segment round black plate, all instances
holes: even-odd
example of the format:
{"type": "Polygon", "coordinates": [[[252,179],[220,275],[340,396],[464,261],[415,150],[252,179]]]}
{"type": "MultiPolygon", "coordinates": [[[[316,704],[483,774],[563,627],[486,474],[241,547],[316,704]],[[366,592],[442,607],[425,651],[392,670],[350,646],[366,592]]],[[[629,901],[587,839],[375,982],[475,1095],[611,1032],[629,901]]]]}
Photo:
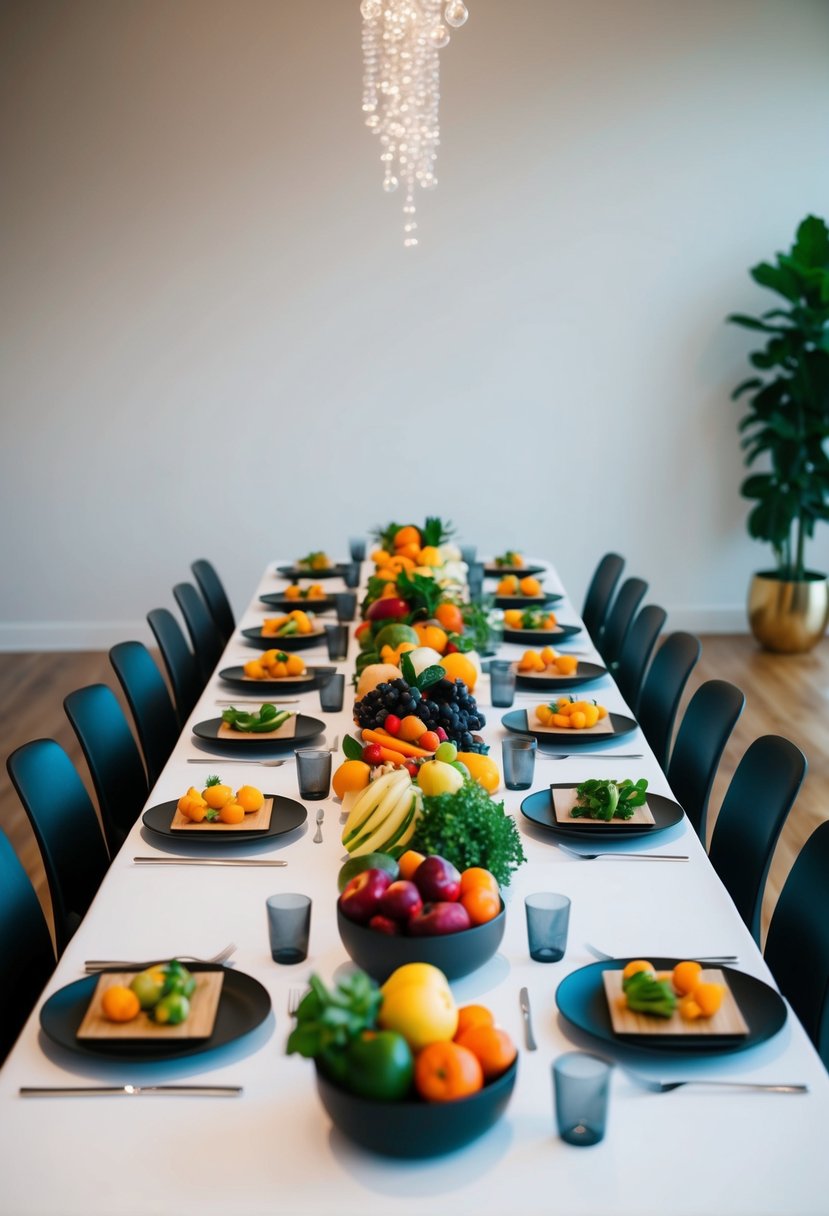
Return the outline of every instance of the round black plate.
{"type": "Polygon", "coordinates": [[[266,699],[270,696],[288,695],[293,692],[303,692],[311,690],[319,684],[323,673],[328,674],[335,672],[335,668],[308,667],[302,677],[287,677],[282,679],[260,680],[249,679],[244,676],[244,666],[240,665],[223,669],[218,675],[224,682],[237,691],[250,695],[265,694],[266,699]]]}
{"type": "Polygon", "coordinates": [[[219,729],[222,724],[222,718],[216,718],[195,724],[192,729],[195,736],[210,743],[212,747],[223,752],[229,752],[238,757],[248,753],[253,756],[269,753],[275,749],[290,750],[306,743],[320,734],[325,730],[325,724],[319,720],[302,714],[298,714],[294,736],[287,738],[270,739],[265,735],[252,734],[238,741],[224,737],[219,737],[219,729]]]}
{"type": "Polygon", "coordinates": [[[560,734],[534,730],[529,724],[529,712],[523,709],[510,711],[501,720],[504,727],[512,732],[533,737],[548,748],[569,751],[583,746],[600,744],[613,741],[637,730],[636,720],[623,715],[610,712],[609,716],[613,730],[609,733],[595,734],[589,729],[576,730],[568,729],[560,734]]]}
{"type": "Polygon", "coordinates": [[[288,651],[303,649],[325,644],[326,637],[324,629],[310,634],[296,634],[285,637],[277,637],[272,635],[264,636],[261,631],[261,627],[252,627],[241,630],[242,636],[257,648],[262,650],[277,649],[288,651]]]}
{"type": "Polygon", "coordinates": [[[564,692],[570,689],[578,687],[601,678],[608,673],[606,668],[599,665],[579,660],[576,671],[572,676],[555,676],[540,673],[536,674],[517,672],[517,685],[523,689],[544,691],[545,690],[560,690],[564,692]]]}
{"type": "MultiPolygon", "coordinates": [[[[603,1041],[618,1046],[632,1047],[647,1052],[702,1055],[741,1051],[766,1041],[782,1028],[786,1019],[786,1007],[780,995],[768,985],[750,975],[726,966],[720,968],[726,976],[732,993],[749,1028],[748,1034],[743,1036],[710,1036],[618,1035],[613,1031],[602,979],[602,972],[617,967],[622,968],[631,960],[627,958],[590,964],[567,976],[557,987],[555,998],[559,1011],[572,1024],[603,1041]]],[[[670,970],[681,960],[656,957],[649,959],[657,970],[670,970]]]]}
{"type": "Polygon", "coordinates": [[[510,575],[515,575],[521,577],[527,577],[546,572],[545,567],[537,565],[528,565],[520,567],[500,567],[492,565],[485,565],[484,570],[485,577],[492,578],[498,578],[510,575]]]}
{"type": "Polygon", "coordinates": [[[496,595],[494,599],[495,607],[503,609],[513,609],[529,607],[539,607],[552,604],[561,600],[563,596],[558,593],[547,593],[539,596],[503,595],[496,595]]]}
{"type": "Polygon", "coordinates": [[[323,613],[333,610],[336,606],[335,600],[329,596],[313,599],[290,599],[279,593],[270,593],[259,596],[260,602],[277,611],[289,612],[297,609],[311,611],[315,613],[323,613]]]}
{"type": "Polygon", "coordinates": [[[582,631],[582,627],[578,625],[557,625],[553,630],[512,629],[505,626],[503,637],[504,643],[515,643],[525,645],[550,645],[554,647],[556,643],[576,635],[582,631]]]}
{"type": "Polygon", "coordinates": [[[212,832],[206,828],[200,831],[172,830],[170,826],[178,803],[174,800],[155,805],[144,812],[142,819],[148,831],[168,842],[173,841],[195,847],[206,847],[243,846],[248,842],[277,837],[292,831],[301,826],[307,819],[307,809],[300,803],[282,796],[267,794],[275,800],[270,825],[266,830],[222,831],[212,832]]]}
{"type": "MultiPolygon", "coordinates": [[[[554,834],[569,839],[573,838],[590,839],[594,844],[597,836],[602,836],[604,843],[611,844],[614,840],[654,834],[676,825],[683,819],[684,813],[682,807],[671,799],[648,792],[647,800],[655,821],[654,825],[627,823],[621,820],[606,823],[585,819],[574,819],[566,824],[559,823],[555,816],[549,788],[531,793],[523,801],[520,808],[523,815],[536,825],[554,834]]],[[[559,789],[573,788],[574,782],[554,783],[550,788],[559,789]]]]}
{"type": "MultiPolygon", "coordinates": [[[[91,975],[68,985],[52,995],[40,1010],[40,1024],[45,1035],[60,1046],[74,1053],[113,1061],[152,1062],[198,1054],[224,1046],[251,1032],[264,1021],[271,1009],[271,1000],[266,990],[258,981],[243,973],[224,967],[224,980],[213,1033],[206,1039],[159,1042],[78,1040],[76,1035],[98,981],[98,975],[91,975]]],[[[191,971],[219,970],[214,964],[187,964],[191,971]]]]}
{"type": "Polygon", "coordinates": [[[294,581],[301,579],[307,579],[313,581],[338,577],[343,579],[346,569],[345,565],[337,565],[319,570],[312,570],[290,566],[283,566],[277,567],[278,573],[294,581]]]}

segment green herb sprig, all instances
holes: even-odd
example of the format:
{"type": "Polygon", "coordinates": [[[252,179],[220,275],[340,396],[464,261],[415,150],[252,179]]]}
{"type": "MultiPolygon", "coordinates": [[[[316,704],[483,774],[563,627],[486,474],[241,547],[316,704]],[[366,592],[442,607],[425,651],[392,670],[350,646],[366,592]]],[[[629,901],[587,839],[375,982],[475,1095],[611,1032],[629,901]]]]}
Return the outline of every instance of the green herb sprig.
{"type": "Polygon", "coordinates": [[[508,885],[514,872],[526,859],[514,819],[506,814],[503,802],[496,802],[477,782],[466,780],[460,790],[454,793],[423,797],[423,809],[411,847],[425,854],[436,854],[451,862],[461,871],[476,866],[488,869],[502,886],[508,885]]]}
{"type": "Polygon", "coordinates": [[[222,721],[235,730],[245,733],[270,733],[277,729],[293,715],[289,711],[279,711],[272,703],[264,703],[257,712],[253,713],[238,710],[231,706],[222,713],[222,721]]]}
{"type": "Polygon", "coordinates": [[[343,979],[332,989],[328,989],[316,974],[309,978],[309,990],[300,1003],[295,1014],[296,1024],[287,1041],[286,1054],[299,1054],[306,1058],[321,1059],[329,1073],[336,1077],[341,1076],[345,1065],[345,1052],[350,1043],[364,1030],[374,1028],[382,996],[376,983],[362,971],[357,971],[343,979]]]}
{"type": "Polygon", "coordinates": [[[614,819],[629,820],[633,815],[636,808],[645,804],[648,782],[644,778],[634,782],[629,779],[619,782],[609,779],[592,779],[584,782],[577,786],[577,801],[570,813],[572,817],[578,818],[582,817],[608,821],[614,819]]]}

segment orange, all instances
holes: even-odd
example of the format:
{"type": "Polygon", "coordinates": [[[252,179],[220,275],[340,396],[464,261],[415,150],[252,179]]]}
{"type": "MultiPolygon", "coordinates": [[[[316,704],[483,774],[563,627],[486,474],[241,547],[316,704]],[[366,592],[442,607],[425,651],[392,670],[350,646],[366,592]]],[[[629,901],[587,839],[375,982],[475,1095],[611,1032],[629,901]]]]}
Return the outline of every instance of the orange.
{"type": "Polygon", "coordinates": [[[440,665],[444,668],[447,678],[451,680],[461,679],[471,694],[474,690],[478,675],[477,668],[467,656],[459,652],[454,652],[441,658],[440,665]]]}
{"type": "Polygon", "coordinates": [[[288,654],[286,661],[287,673],[291,676],[298,676],[304,674],[305,670],[305,663],[298,655],[292,654],[288,654]]]}
{"type": "Polygon", "coordinates": [[[413,626],[419,638],[421,646],[428,646],[442,655],[448,642],[448,636],[444,629],[438,626],[418,622],[413,626]]]}
{"type": "Polygon", "coordinates": [[[452,1040],[457,1028],[457,1007],[447,983],[401,977],[390,988],[388,980],[381,991],[383,996],[377,1020],[379,1028],[395,1031],[403,1036],[415,1053],[431,1043],[452,1040]]]}
{"type": "Polygon", "coordinates": [[[698,962],[692,961],[683,961],[675,966],[672,973],[672,981],[675,991],[680,995],[685,995],[691,993],[697,985],[702,968],[698,962]]]}
{"type": "Polygon", "coordinates": [[[116,1022],[127,1022],[136,1017],[141,1008],[139,998],[130,988],[120,985],[112,985],[105,990],[102,997],[101,1004],[102,1012],[107,1019],[116,1022]]]}
{"type": "Polygon", "coordinates": [[[587,721],[586,714],[581,711],[575,711],[569,715],[570,725],[575,729],[585,729],[587,725],[587,721]]]}
{"type": "Polygon", "coordinates": [[[696,1020],[701,1016],[702,1012],[700,1007],[692,995],[686,995],[681,998],[678,1004],[678,1007],[681,1017],[687,1020],[696,1020]]]}
{"type": "Polygon", "coordinates": [[[558,671],[563,675],[571,675],[576,672],[578,665],[578,658],[573,655],[559,655],[553,661],[558,671]]]}
{"type": "Polygon", "coordinates": [[[341,800],[347,792],[365,789],[369,785],[370,771],[370,766],[361,760],[351,759],[343,762],[335,772],[332,779],[332,786],[334,793],[341,800]]]}
{"type": "Polygon", "coordinates": [[[466,1048],[454,1042],[433,1042],[424,1047],[416,1057],[414,1079],[416,1091],[427,1101],[444,1102],[457,1100],[471,1095],[483,1087],[484,1075],[480,1062],[473,1053],[466,1048]]]}
{"type": "Polygon", "coordinates": [[[708,1017],[713,1016],[721,1006],[724,990],[722,985],[711,982],[701,982],[696,985],[691,995],[693,1000],[697,1003],[703,1016],[708,1017]]]}
{"type": "Polygon", "coordinates": [[[219,813],[219,818],[221,822],[234,825],[244,821],[245,813],[244,807],[239,803],[235,801],[230,801],[223,805],[219,813]]]}
{"type": "Polygon", "coordinates": [[[493,1080],[507,1070],[516,1058],[517,1052],[514,1044],[507,1032],[494,1026],[479,1025],[468,1030],[457,1040],[461,1046],[467,1048],[479,1061],[486,1081],[493,1080]]]}
{"type": "Polygon", "coordinates": [[[254,679],[263,679],[267,678],[267,674],[263,667],[263,660],[256,659],[247,661],[244,665],[244,675],[249,678],[254,679]]]}
{"type": "Polygon", "coordinates": [[[494,1018],[490,1010],[481,1005],[472,1004],[460,1008],[458,1012],[458,1027],[455,1037],[455,1041],[459,1040],[460,1036],[468,1030],[481,1025],[490,1026],[494,1025],[494,1018]]]}
{"type": "Polygon", "coordinates": [[[464,625],[462,613],[459,606],[449,601],[445,601],[437,605],[435,612],[435,619],[439,621],[441,626],[449,633],[459,633],[463,632],[464,625]]]}
{"type": "Polygon", "coordinates": [[[219,810],[231,800],[233,792],[229,786],[219,783],[210,784],[203,790],[202,797],[209,808],[219,810]]]}
{"type": "Polygon", "coordinates": [[[439,551],[435,546],[425,546],[420,551],[418,565],[429,567],[439,567],[443,564],[443,560],[439,551]]]}
{"type": "Polygon", "coordinates": [[[208,808],[203,799],[199,798],[198,799],[185,797],[179,804],[179,809],[191,822],[198,823],[203,821],[207,814],[208,808]]]}
{"type": "Polygon", "coordinates": [[[403,741],[408,742],[416,742],[427,730],[426,724],[418,717],[414,715],[408,715],[402,719],[398,733],[398,737],[403,741]]]}
{"type": "Polygon", "coordinates": [[[467,912],[473,925],[479,925],[489,922],[499,914],[501,906],[499,895],[482,886],[478,886],[470,889],[460,897],[460,902],[467,912]]]}
{"type": "Polygon", "coordinates": [[[240,805],[246,813],[251,813],[259,811],[264,804],[264,795],[258,788],[247,785],[243,785],[236,793],[235,801],[240,805]]]}
{"type": "Polygon", "coordinates": [[[626,965],[622,973],[623,979],[629,979],[634,975],[640,972],[647,972],[654,973],[653,965],[649,961],[638,959],[630,962],[626,965]]]}
{"type": "Polygon", "coordinates": [[[400,879],[411,880],[418,867],[425,858],[425,855],[414,850],[408,850],[401,855],[398,861],[400,879]]]}
{"type": "Polygon", "coordinates": [[[417,542],[409,542],[398,546],[396,542],[396,551],[397,555],[410,559],[413,563],[418,559],[420,551],[420,544],[417,542]]]}
{"type": "Polygon", "coordinates": [[[414,525],[406,525],[399,528],[394,535],[394,545],[397,550],[410,544],[417,545],[419,551],[421,543],[421,536],[419,531],[414,525]]]}
{"type": "Polygon", "coordinates": [[[529,576],[522,579],[519,584],[521,593],[526,596],[539,596],[541,593],[541,585],[536,578],[529,576]]]}
{"type": "Polygon", "coordinates": [[[390,558],[389,552],[381,547],[371,552],[370,556],[372,561],[378,566],[386,564],[390,558]]]}
{"type": "Polygon", "coordinates": [[[491,757],[475,753],[459,752],[456,759],[468,768],[471,778],[492,794],[498,789],[501,779],[500,769],[491,757]]]}
{"type": "Polygon", "coordinates": [[[461,896],[473,890],[482,889],[487,890],[499,896],[499,889],[497,881],[491,873],[482,867],[470,867],[462,872],[460,891],[461,896]]]}

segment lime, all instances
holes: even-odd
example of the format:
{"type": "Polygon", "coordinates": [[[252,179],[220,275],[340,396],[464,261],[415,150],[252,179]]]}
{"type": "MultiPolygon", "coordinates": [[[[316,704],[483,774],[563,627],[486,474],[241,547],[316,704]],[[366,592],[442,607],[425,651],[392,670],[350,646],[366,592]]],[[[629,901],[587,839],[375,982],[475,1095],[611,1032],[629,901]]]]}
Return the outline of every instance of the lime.
{"type": "Polygon", "coordinates": [[[173,992],[161,998],[155,1006],[152,1012],[153,1019],[160,1024],[177,1025],[185,1021],[189,1014],[190,1008],[190,1003],[187,997],[180,992],[173,992]]]}
{"type": "Polygon", "coordinates": [[[142,1010],[150,1010],[157,1004],[162,995],[163,985],[152,972],[144,971],[135,976],[130,984],[130,988],[137,997],[142,1010]]]}
{"type": "Polygon", "coordinates": [[[167,967],[163,988],[163,996],[177,993],[189,998],[195,989],[195,980],[192,974],[177,960],[173,960],[167,967]]]}

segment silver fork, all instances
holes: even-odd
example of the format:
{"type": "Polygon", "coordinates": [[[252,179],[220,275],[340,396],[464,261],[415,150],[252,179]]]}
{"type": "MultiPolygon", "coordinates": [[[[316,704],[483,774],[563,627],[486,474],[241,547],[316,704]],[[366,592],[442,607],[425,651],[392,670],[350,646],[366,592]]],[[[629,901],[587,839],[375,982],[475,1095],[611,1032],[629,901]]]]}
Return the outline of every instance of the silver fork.
{"type": "Polygon", "coordinates": [[[775,1084],[728,1080],[696,1079],[691,1078],[679,1081],[665,1081],[653,1080],[629,1069],[625,1068],[625,1072],[641,1087],[653,1093],[667,1093],[686,1086],[698,1086],[792,1094],[801,1094],[810,1092],[806,1084],[775,1084]]]}
{"type": "Polygon", "coordinates": [[[583,853],[569,847],[557,841],[558,848],[568,855],[581,860],[590,861],[603,858],[607,858],[615,860],[637,860],[683,862],[689,861],[688,855],[675,855],[652,853],[618,852],[583,853]]]}
{"type": "Polygon", "coordinates": [[[186,759],[188,763],[201,764],[224,765],[255,764],[260,766],[277,767],[284,765],[287,761],[285,759],[273,760],[261,760],[249,758],[243,758],[239,759],[231,758],[196,758],[190,757],[186,759]]]}
{"type": "Polygon", "coordinates": [[[313,838],[313,843],[323,843],[322,830],[322,825],[324,818],[324,810],[321,808],[317,810],[316,817],[316,821],[317,827],[316,832],[313,838]]]}
{"type": "Polygon", "coordinates": [[[289,989],[287,1009],[290,1016],[295,1015],[304,996],[306,990],[299,987],[292,987],[289,989]]]}
{"type": "Polygon", "coordinates": [[[627,754],[622,753],[590,752],[585,751],[576,753],[565,753],[549,751],[539,747],[537,755],[554,760],[562,760],[572,758],[599,758],[613,761],[624,759],[640,759],[644,757],[641,753],[627,754]]]}
{"type": "MultiPolygon", "coordinates": [[[[103,969],[116,967],[125,968],[141,967],[145,969],[151,962],[167,961],[167,959],[160,960],[149,960],[149,962],[137,962],[129,960],[85,960],[84,969],[87,974],[98,972],[103,969]]],[[[209,964],[223,964],[234,954],[237,948],[236,944],[230,943],[212,957],[206,958],[182,954],[171,954],[166,958],[175,958],[181,961],[185,961],[209,964]]]]}
{"type": "MultiPolygon", "coordinates": [[[[740,961],[738,956],[734,955],[719,955],[711,956],[693,955],[694,960],[700,963],[713,965],[720,964],[736,964],[740,961]]],[[[599,949],[590,943],[586,942],[584,944],[587,951],[600,961],[615,961],[615,956],[609,954],[599,949]]],[[[647,954],[643,952],[643,957],[647,958],[647,954]]]]}

